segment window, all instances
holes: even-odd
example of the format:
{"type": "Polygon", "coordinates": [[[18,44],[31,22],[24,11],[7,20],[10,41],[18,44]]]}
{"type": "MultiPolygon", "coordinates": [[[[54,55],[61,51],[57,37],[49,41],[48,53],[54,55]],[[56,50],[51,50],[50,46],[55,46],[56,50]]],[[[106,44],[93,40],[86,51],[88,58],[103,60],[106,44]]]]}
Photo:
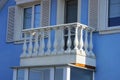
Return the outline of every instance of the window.
{"type": "Polygon", "coordinates": [[[51,1],[49,0],[24,0],[20,1],[22,0],[16,0],[16,6],[10,6],[8,9],[8,17],[7,32],[7,36],[6,38],[7,42],[13,42],[18,43],[22,41],[23,39],[22,34],[22,30],[24,29],[37,28],[42,26],[42,27],[51,25],[50,24],[50,10],[51,6],[50,8],[51,1]]]}
{"type": "Polygon", "coordinates": [[[90,0],[89,3],[89,26],[94,27],[95,27],[97,31],[99,31],[100,34],[104,34],[115,33],[120,32],[120,0],[90,0]]]}
{"type": "Polygon", "coordinates": [[[21,69],[16,69],[18,73],[18,74],[13,76],[15,79],[16,77],[18,78],[14,80],[25,80],[23,79],[30,80],[93,80],[93,71],[91,70],[84,69],[76,67],[70,66],[66,66],[62,67],[62,66],[60,67],[50,67],[38,68],[40,67],[35,68],[31,68],[27,69],[29,68],[21,69]]]}
{"type": "Polygon", "coordinates": [[[40,4],[38,4],[31,7],[25,8],[24,9],[24,15],[23,19],[24,17],[23,24],[23,29],[33,28],[40,27],[40,12],[41,14],[40,8],[41,8],[40,4]]]}
{"type": "Polygon", "coordinates": [[[109,10],[108,23],[109,28],[110,27],[115,26],[119,26],[120,24],[120,0],[109,0],[109,10]]]}

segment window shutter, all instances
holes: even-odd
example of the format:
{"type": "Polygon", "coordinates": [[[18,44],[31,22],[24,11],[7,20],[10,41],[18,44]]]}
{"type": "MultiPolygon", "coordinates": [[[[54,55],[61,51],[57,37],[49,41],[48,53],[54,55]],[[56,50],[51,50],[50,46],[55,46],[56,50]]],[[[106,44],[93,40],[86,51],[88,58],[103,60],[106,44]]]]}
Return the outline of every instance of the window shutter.
{"type": "Polygon", "coordinates": [[[14,38],[14,26],[15,12],[15,8],[16,7],[12,6],[8,8],[8,16],[7,29],[7,33],[6,37],[7,35],[6,41],[9,42],[13,42],[14,38]]]}
{"type": "Polygon", "coordinates": [[[50,0],[42,0],[42,18],[41,23],[42,21],[41,25],[42,27],[47,26],[50,24],[50,0]]]}
{"type": "Polygon", "coordinates": [[[89,15],[88,24],[89,26],[94,28],[97,29],[98,23],[98,0],[89,0],[89,15]]]}

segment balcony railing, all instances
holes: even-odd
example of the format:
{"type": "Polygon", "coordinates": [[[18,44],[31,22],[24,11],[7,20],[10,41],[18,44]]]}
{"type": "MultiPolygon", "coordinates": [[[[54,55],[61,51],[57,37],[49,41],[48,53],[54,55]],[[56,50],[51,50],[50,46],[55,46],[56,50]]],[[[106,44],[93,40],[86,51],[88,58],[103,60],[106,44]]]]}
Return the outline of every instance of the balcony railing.
{"type": "Polygon", "coordinates": [[[85,25],[78,23],[71,23],[69,24],[64,24],[52,26],[42,27],[38,28],[30,29],[23,30],[24,36],[23,52],[21,56],[21,58],[31,57],[44,56],[58,55],[67,54],[79,54],[85,56],[91,57],[95,57],[93,51],[92,34],[94,30],[94,29],[85,25]]]}

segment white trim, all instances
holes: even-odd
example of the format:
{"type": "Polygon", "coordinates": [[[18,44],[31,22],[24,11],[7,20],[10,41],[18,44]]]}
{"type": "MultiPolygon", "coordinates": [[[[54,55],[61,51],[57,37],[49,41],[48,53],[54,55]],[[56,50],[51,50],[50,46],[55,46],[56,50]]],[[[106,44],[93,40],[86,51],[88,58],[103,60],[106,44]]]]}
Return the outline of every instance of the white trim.
{"type": "Polygon", "coordinates": [[[64,10],[65,4],[65,0],[57,0],[57,23],[55,24],[64,24],[64,10]]]}
{"type": "Polygon", "coordinates": [[[78,11],[77,20],[80,24],[81,22],[81,0],[78,0],[78,11]]]}
{"type": "Polygon", "coordinates": [[[29,69],[27,68],[23,71],[25,71],[24,74],[24,80],[28,80],[29,78],[28,79],[29,75],[29,69]]]}
{"type": "Polygon", "coordinates": [[[13,69],[13,80],[17,80],[17,69],[13,69]]]}
{"type": "Polygon", "coordinates": [[[63,69],[63,80],[70,80],[70,67],[66,67],[64,68],[63,69]]]}

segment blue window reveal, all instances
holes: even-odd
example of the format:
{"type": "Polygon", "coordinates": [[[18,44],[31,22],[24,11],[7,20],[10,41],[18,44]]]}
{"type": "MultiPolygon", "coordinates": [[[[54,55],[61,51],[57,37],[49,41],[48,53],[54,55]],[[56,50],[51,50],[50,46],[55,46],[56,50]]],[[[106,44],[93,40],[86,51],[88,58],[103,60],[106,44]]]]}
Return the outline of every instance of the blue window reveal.
{"type": "Polygon", "coordinates": [[[119,26],[120,24],[120,0],[109,0],[109,11],[108,24],[109,27],[115,26],[119,26]]]}

